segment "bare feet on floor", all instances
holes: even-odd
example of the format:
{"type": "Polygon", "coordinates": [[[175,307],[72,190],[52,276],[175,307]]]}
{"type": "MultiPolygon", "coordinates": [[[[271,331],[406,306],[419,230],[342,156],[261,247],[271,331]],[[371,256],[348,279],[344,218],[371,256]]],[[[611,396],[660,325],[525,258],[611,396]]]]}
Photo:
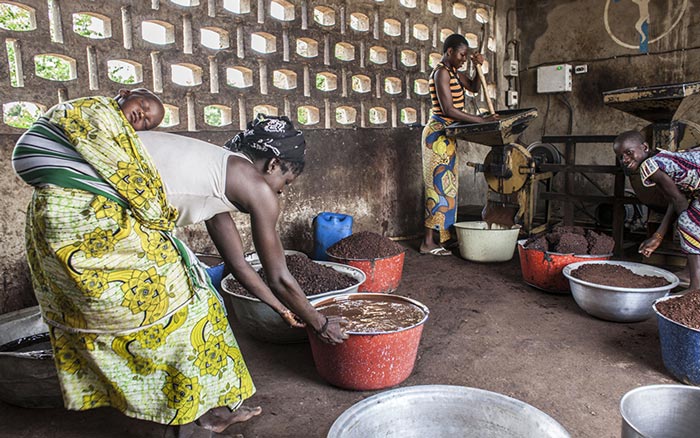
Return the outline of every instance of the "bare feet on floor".
{"type": "Polygon", "coordinates": [[[204,428],[212,431],[216,433],[220,433],[227,429],[231,424],[244,422],[255,416],[260,415],[262,411],[260,406],[252,408],[244,406],[242,406],[234,411],[230,411],[227,407],[220,407],[209,410],[209,411],[196,420],[196,424],[204,428]]]}

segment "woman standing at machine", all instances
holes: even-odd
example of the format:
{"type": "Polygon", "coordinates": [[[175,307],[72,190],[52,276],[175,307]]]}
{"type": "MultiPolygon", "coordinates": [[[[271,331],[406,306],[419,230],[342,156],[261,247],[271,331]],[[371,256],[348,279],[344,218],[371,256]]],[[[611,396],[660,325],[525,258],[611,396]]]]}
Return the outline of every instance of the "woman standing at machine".
{"type": "Polygon", "coordinates": [[[470,50],[466,39],[461,34],[452,34],[444,41],[442,59],[430,74],[429,85],[432,106],[430,120],[424,128],[422,135],[422,152],[425,205],[424,237],[420,247],[420,253],[441,256],[451,255],[450,251],[440,245],[450,238],[449,228],[453,225],[456,219],[458,200],[458,178],[457,143],[455,139],[445,135],[445,127],[456,122],[480,123],[492,120],[498,116],[493,115],[487,118],[465,113],[465,91],[478,92],[479,82],[476,76],[472,79],[459,70],[469,58],[476,64],[481,65],[485,58],[479,53],[469,54],[470,50]],[[439,243],[435,242],[434,231],[439,232],[439,243]]]}

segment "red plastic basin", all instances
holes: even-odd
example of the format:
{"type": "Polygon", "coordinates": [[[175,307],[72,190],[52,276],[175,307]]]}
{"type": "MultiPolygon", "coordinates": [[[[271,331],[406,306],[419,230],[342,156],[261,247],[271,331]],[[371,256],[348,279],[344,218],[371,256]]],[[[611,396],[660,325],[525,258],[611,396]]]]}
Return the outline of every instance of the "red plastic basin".
{"type": "Polygon", "coordinates": [[[599,255],[580,255],[557,253],[535,249],[530,249],[524,248],[525,239],[518,241],[518,250],[523,280],[530,285],[548,292],[557,293],[570,293],[570,288],[569,281],[564,276],[562,272],[563,268],[569,264],[582,261],[609,260],[613,254],[599,255]]]}
{"type": "Polygon", "coordinates": [[[396,302],[411,304],[421,309],[424,314],[423,319],[412,326],[391,332],[368,333],[348,332],[349,338],[341,344],[333,345],[323,343],[308,327],[310,344],[316,369],[321,377],[332,385],[351,390],[373,390],[391,387],[399,384],[409,377],[413,369],[424,324],[429,314],[428,308],[420,302],[404,297],[393,295],[369,293],[357,293],[319,299],[312,303],[316,308],[343,299],[357,299],[396,302]]]}
{"type": "Polygon", "coordinates": [[[391,293],[397,289],[401,279],[405,255],[405,251],[396,255],[383,258],[369,259],[347,259],[336,257],[328,253],[331,261],[340,263],[355,267],[363,271],[367,278],[365,282],[361,284],[358,290],[360,292],[391,293]]]}

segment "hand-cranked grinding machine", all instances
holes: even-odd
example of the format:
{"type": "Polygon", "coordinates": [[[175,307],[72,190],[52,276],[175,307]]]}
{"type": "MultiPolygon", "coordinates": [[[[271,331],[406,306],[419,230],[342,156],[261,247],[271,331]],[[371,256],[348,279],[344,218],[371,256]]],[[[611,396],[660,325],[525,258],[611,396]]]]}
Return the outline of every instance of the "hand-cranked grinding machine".
{"type": "Polygon", "coordinates": [[[500,119],[483,123],[466,123],[452,124],[446,128],[446,135],[472,142],[486,145],[492,148],[485,158],[484,163],[466,163],[478,172],[483,172],[488,186],[487,203],[491,203],[504,207],[513,206],[513,210],[517,209],[514,220],[523,219],[523,228],[530,234],[538,231],[531,229],[534,213],[534,203],[533,182],[540,179],[552,178],[551,172],[540,174],[536,173],[535,161],[527,148],[515,142],[517,138],[537,115],[537,109],[504,110],[496,112],[500,119]]]}

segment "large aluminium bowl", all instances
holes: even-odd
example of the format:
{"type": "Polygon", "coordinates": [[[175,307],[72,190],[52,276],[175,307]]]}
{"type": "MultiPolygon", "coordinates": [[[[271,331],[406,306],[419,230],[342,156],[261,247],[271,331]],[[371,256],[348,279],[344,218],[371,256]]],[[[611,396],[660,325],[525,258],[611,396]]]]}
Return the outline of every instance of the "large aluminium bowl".
{"type": "MultiPolygon", "coordinates": [[[[300,328],[292,328],[270,307],[256,298],[234,293],[226,287],[227,279],[234,277],[230,274],[221,283],[227,305],[231,307],[236,317],[237,323],[254,338],[262,341],[276,343],[291,343],[304,342],[307,338],[305,330],[300,328]]],[[[308,296],[306,297],[310,300],[336,295],[356,292],[361,284],[365,281],[366,277],[362,270],[342,264],[322,261],[314,261],[314,262],[331,268],[338,272],[349,276],[359,282],[347,288],[308,296]]],[[[252,267],[260,270],[260,265],[252,267]]]]}
{"type": "Polygon", "coordinates": [[[547,414],[528,404],[501,394],[475,388],[446,385],[423,385],[406,387],[382,392],[356,403],[337,418],[328,434],[328,438],[363,438],[372,437],[395,438],[535,438],[563,438],[570,437],[569,433],[556,421],[547,414]]]}
{"type": "Polygon", "coordinates": [[[644,386],[631,390],[622,397],[620,404],[620,410],[622,418],[621,438],[682,438],[697,437],[700,432],[700,388],[682,385],[665,384],[644,386]]]}
{"type": "Polygon", "coordinates": [[[680,283],[678,277],[669,271],[656,267],[634,262],[614,261],[588,261],[569,264],[562,271],[565,277],[569,280],[572,294],[579,307],[591,315],[606,320],[617,322],[634,322],[646,320],[654,315],[653,304],[655,300],[666,295],[680,283]],[[652,288],[630,288],[609,286],[588,282],[572,276],[571,272],[581,266],[590,264],[610,264],[622,266],[639,275],[656,276],[664,277],[670,284],[652,288]]]}
{"type": "Polygon", "coordinates": [[[27,408],[54,408],[63,406],[63,400],[55,365],[53,353],[48,334],[48,326],[43,322],[38,305],[13,312],[0,315],[0,364],[0,400],[6,403],[27,408]]]}

